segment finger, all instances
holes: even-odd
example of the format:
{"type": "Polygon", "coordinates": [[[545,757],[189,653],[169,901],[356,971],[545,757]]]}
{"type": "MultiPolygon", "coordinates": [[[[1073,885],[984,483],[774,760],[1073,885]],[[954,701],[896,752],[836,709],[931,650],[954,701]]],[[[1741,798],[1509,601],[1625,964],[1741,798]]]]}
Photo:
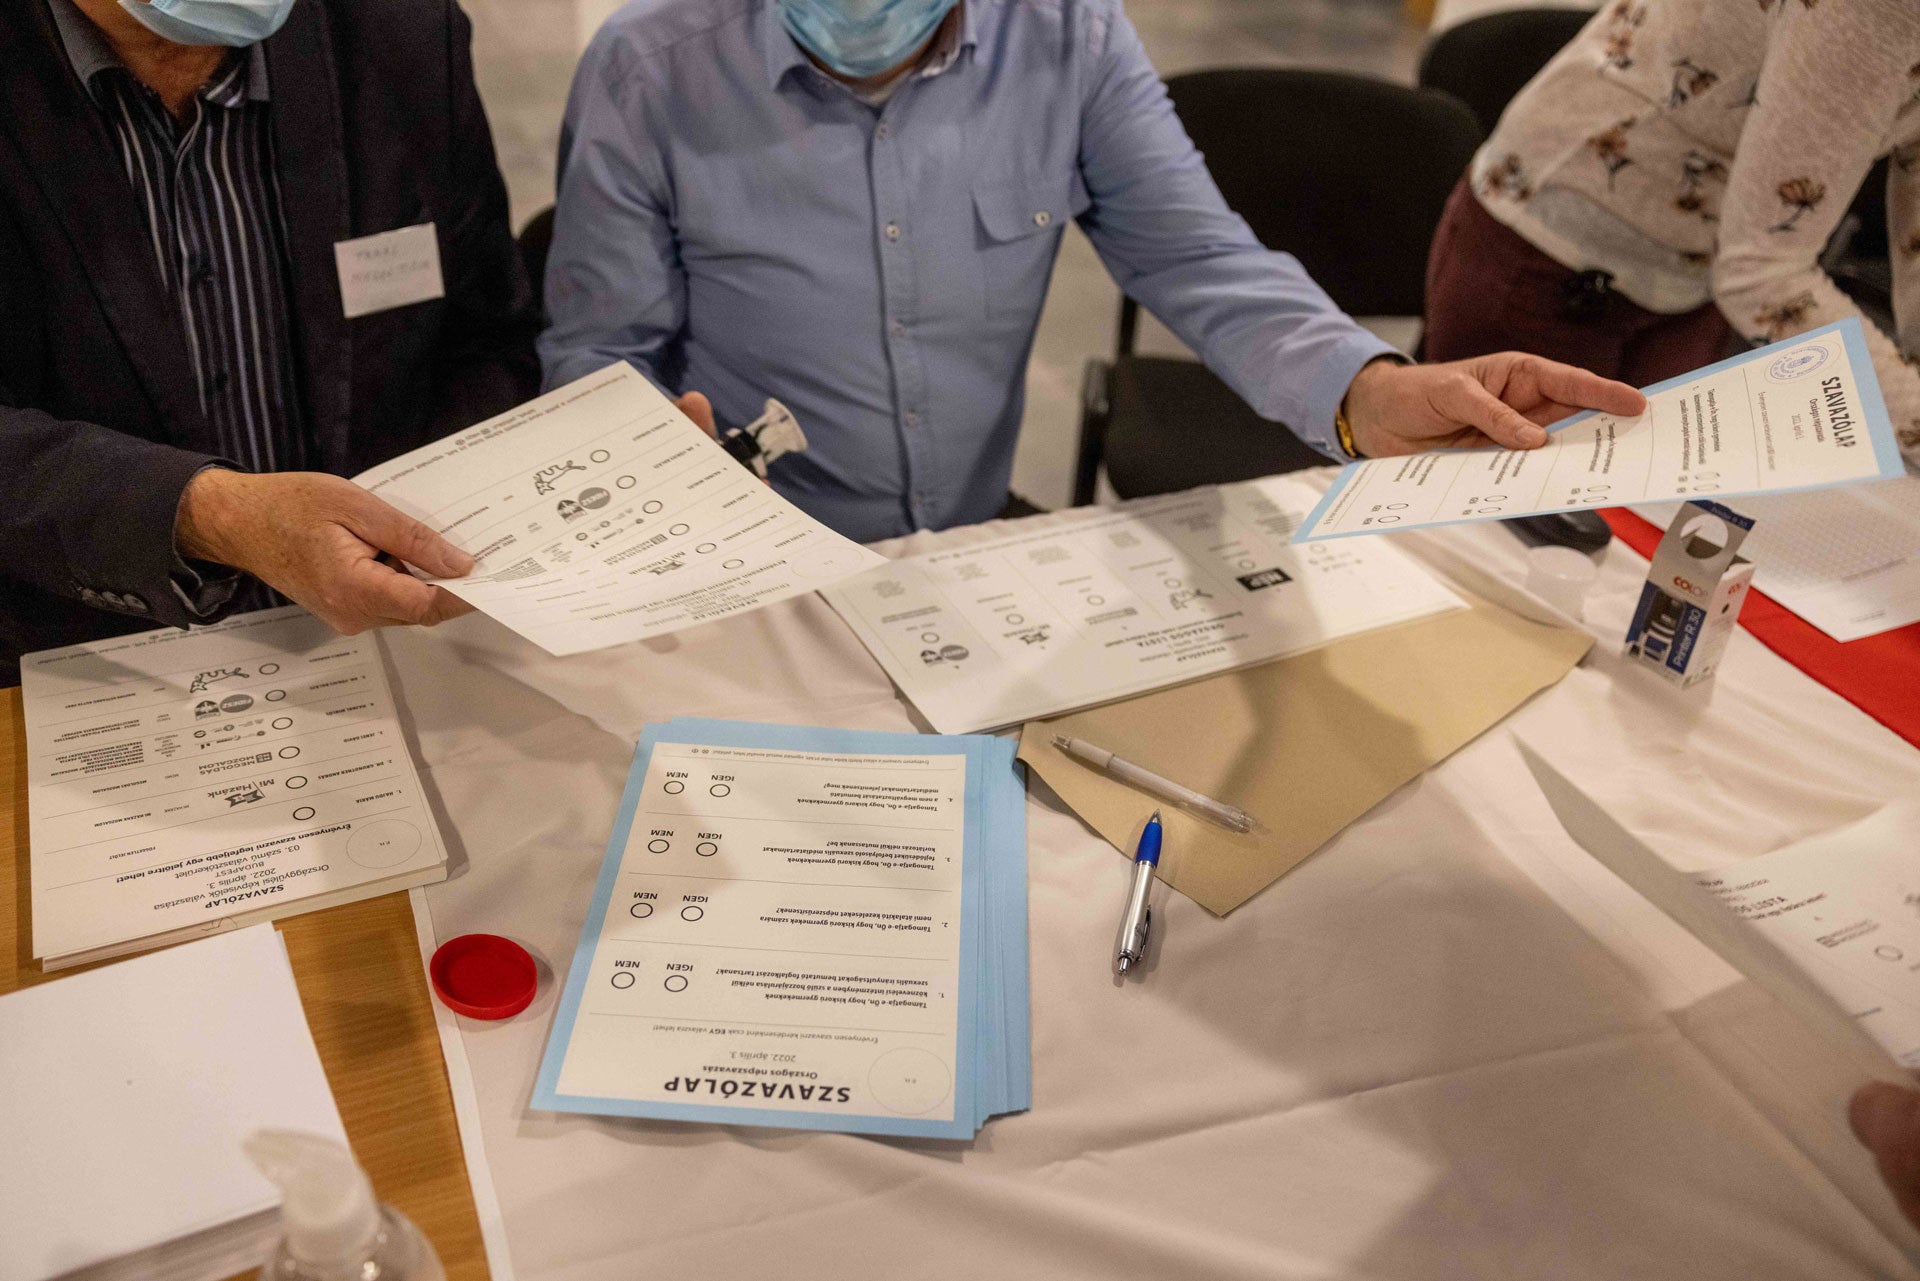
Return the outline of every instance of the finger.
{"type": "Polygon", "coordinates": [[[1496,396],[1470,374],[1455,380],[1449,380],[1433,401],[1433,408],[1444,417],[1461,426],[1476,429],[1496,443],[1509,448],[1530,449],[1543,445],[1547,439],[1545,431],[1496,396]]]}
{"type": "Polygon", "coordinates": [[[1856,1092],[1849,1104],[1848,1118],[1855,1135],[1876,1158],[1882,1177],[1910,1220],[1920,1206],[1920,1093],[1877,1081],[1856,1092]]]}
{"type": "Polygon", "coordinates": [[[370,560],[362,562],[339,591],[333,594],[332,604],[337,611],[349,614],[360,627],[396,625],[431,626],[464,612],[468,607],[450,592],[370,560]]]}
{"type": "Polygon", "coordinates": [[[691,419],[710,437],[717,437],[717,429],[711,404],[704,394],[694,391],[685,394],[675,401],[676,407],[684,414],[691,419]]]}
{"type": "Polygon", "coordinates": [[[1628,385],[1568,364],[1528,355],[1521,358],[1519,371],[1532,378],[1542,395],[1551,400],[1576,409],[1592,409],[1623,416],[1637,416],[1646,410],[1647,401],[1640,392],[1628,385]]]}
{"type": "Polygon", "coordinates": [[[447,541],[425,525],[370,494],[361,491],[362,498],[352,508],[348,523],[352,532],[378,550],[390,553],[404,561],[438,577],[462,577],[474,567],[473,558],[447,541]]]}

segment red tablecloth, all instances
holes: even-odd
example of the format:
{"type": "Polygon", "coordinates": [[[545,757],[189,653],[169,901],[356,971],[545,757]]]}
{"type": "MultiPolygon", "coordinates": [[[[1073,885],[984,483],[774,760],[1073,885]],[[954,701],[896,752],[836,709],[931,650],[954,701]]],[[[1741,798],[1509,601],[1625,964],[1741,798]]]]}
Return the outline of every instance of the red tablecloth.
{"type": "MultiPolygon", "coordinates": [[[[1762,592],[1750,592],[1740,615],[1740,623],[1763,643],[1806,674],[1844,698],[1912,744],[1920,748],[1920,624],[1845,643],[1837,642],[1762,592]]],[[[1623,508],[1602,513],[1617,536],[1642,555],[1650,558],[1664,531],[1623,508]]]]}

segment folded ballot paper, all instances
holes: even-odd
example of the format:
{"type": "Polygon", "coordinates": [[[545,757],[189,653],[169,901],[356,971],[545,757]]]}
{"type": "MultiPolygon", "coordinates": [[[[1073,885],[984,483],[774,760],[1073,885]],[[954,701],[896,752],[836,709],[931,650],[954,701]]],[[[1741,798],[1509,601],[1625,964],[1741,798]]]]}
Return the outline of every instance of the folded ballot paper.
{"type": "Polygon", "coordinates": [[[969,1138],[992,1116],[1030,1106],[1024,789],[1011,740],[803,728],[682,718],[646,729],[640,741],[534,1091],[535,1109],[686,1121],[941,1138],[969,1138]]]}

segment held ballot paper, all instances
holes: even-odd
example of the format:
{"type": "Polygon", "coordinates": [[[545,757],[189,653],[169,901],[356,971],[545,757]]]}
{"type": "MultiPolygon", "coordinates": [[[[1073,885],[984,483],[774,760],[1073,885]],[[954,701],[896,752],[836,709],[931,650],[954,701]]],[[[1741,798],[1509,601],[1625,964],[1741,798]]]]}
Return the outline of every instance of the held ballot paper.
{"type": "Polygon", "coordinates": [[[205,629],[152,631],[31,654],[21,660],[27,734],[33,953],[50,970],[444,879],[447,858],[408,750],[373,633],[345,639],[297,606],[237,615],[205,629]]]}
{"type": "Polygon", "coordinates": [[[463,579],[432,580],[556,656],[565,656],[678,630],[788,599],[879,563],[882,559],[813,520],[744,469],[633,368],[620,362],[489,420],[362,473],[354,479],[382,499],[422,521],[476,558],[476,567],[463,579]]]}
{"type": "Polygon", "coordinates": [[[1030,1106],[1024,794],[1011,740],[925,736],[679,719],[643,732],[533,1093],[535,1109],[700,1122],[945,1138],[970,1138],[990,1116],[1030,1106]]]}
{"type": "Polygon", "coordinates": [[[1316,499],[1315,491],[1293,478],[1273,477],[1038,519],[1010,535],[895,561],[822,593],[923,715],[944,734],[991,728],[1110,701],[1303,651],[1371,629],[1467,606],[1410,558],[1384,542],[1290,548],[1286,538],[1316,499]]]}
{"type": "Polygon", "coordinates": [[[1857,319],[1849,318],[1645,389],[1649,408],[1631,421],[1598,412],[1576,415],[1551,428],[1548,443],[1536,450],[1448,450],[1350,463],[1292,538],[1299,542],[1592,507],[1805,490],[1901,476],[1905,471],[1857,319]]]}

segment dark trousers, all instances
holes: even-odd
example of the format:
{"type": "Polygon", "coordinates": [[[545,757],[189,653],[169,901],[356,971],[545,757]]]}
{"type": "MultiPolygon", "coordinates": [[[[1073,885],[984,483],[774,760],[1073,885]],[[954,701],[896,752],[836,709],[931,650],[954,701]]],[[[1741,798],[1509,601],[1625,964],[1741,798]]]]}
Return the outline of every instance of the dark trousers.
{"type": "Polygon", "coordinates": [[[1682,374],[1726,357],[1742,345],[1713,302],[1674,316],[1647,311],[1608,287],[1598,273],[1567,269],[1485,211],[1464,177],[1451,194],[1431,247],[1427,275],[1424,357],[1434,361],[1462,359],[1503,350],[1532,352],[1641,387],[1682,374]]]}

